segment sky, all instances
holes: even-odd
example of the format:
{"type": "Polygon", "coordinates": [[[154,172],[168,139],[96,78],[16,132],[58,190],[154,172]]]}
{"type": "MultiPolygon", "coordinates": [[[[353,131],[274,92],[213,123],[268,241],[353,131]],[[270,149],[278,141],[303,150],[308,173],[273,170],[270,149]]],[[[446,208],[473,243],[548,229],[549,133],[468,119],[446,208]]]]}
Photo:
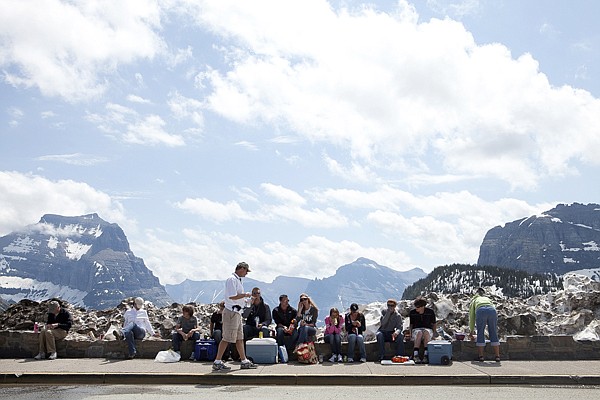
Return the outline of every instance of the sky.
{"type": "Polygon", "coordinates": [[[326,1],[130,0],[126,1],[2,0],[0,10],[0,236],[38,222],[43,214],[78,215],[93,213],[123,228],[134,251],[164,284],[227,277],[242,259],[250,264],[252,278],[268,282],[280,275],[316,278],[331,276],[337,268],[363,256],[400,271],[418,267],[428,272],[443,264],[477,262],[479,247],[488,229],[551,209],[560,203],[600,203],[600,24],[600,2],[592,0],[518,0],[326,1]]]}

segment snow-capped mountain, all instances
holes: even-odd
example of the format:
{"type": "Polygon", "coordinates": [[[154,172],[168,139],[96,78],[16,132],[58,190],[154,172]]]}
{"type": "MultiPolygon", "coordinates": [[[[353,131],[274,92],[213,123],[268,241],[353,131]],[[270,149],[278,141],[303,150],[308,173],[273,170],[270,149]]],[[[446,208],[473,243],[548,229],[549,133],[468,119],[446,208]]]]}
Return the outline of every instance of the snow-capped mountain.
{"type": "MultiPolygon", "coordinates": [[[[402,272],[378,264],[374,261],[364,258],[359,258],[352,263],[339,267],[333,276],[322,279],[313,280],[280,276],[270,283],[266,283],[248,278],[244,278],[244,287],[247,291],[256,286],[260,287],[263,299],[273,308],[279,303],[278,298],[280,294],[287,294],[290,299],[290,304],[296,309],[300,293],[306,293],[310,296],[320,309],[321,318],[328,314],[330,308],[336,307],[341,311],[348,309],[351,303],[366,304],[385,301],[389,298],[399,299],[407,286],[418,279],[425,277],[426,273],[418,268],[402,272]]],[[[166,285],[166,290],[176,301],[183,303],[192,301],[199,303],[211,303],[221,301],[223,297],[224,281],[193,281],[188,280],[176,285],[166,285]]]]}
{"type": "Polygon", "coordinates": [[[488,231],[480,248],[478,264],[503,267],[523,270],[532,273],[552,272],[561,275],[570,271],[600,268],[600,205],[596,204],[585,205],[577,203],[570,205],[560,205],[539,215],[532,216],[508,223],[502,227],[498,226],[488,231]]]}
{"type": "Polygon", "coordinates": [[[71,217],[48,214],[43,216],[37,224],[27,226],[21,231],[0,237],[0,296],[7,300],[18,301],[25,298],[39,301],[53,297],[60,298],[74,304],[88,308],[101,309],[116,306],[126,297],[141,296],[159,306],[170,304],[171,300],[159,281],[145,265],[143,260],[132,253],[123,230],[116,224],[108,223],[95,214],[71,217]]]}

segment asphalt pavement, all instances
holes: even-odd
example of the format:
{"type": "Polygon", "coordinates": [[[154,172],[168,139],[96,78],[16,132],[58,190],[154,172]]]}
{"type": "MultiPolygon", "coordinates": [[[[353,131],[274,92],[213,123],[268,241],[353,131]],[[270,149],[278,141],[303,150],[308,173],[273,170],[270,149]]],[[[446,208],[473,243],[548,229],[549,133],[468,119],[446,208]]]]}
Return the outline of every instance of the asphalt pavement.
{"type": "Polygon", "coordinates": [[[213,372],[211,362],[182,361],[175,363],[160,363],[150,359],[121,360],[94,358],[60,359],[53,360],[13,359],[0,359],[0,384],[20,385],[35,384],[60,384],[65,385],[100,384],[167,384],[222,385],[341,385],[345,386],[356,385],[540,385],[600,385],[600,360],[552,361],[516,361],[504,360],[499,363],[493,361],[479,362],[454,361],[451,365],[383,365],[372,362],[347,364],[326,362],[321,364],[309,365],[292,362],[285,364],[261,365],[252,370],[241,370],[238,362],[227,363],[233,368],[228,372],[213,372]]]}

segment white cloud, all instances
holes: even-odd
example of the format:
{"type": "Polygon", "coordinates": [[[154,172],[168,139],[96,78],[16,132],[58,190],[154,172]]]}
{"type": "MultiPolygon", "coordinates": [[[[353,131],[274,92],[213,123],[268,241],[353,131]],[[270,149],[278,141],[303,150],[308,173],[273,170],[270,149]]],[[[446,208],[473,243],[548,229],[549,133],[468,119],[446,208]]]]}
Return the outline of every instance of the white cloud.
{"type": "Polygon", "coordinates": [[[366,247],[352,241],[333,241],[327,238],[318,236],[309,236],[294,244],[284,244],[280,242],[267,242],[258,247],[239,237],[216,232],[209,232],[187,229],[182,232],[173,234],[153,231],[146,232],[144,238],[136,243],[135,253],[144,253],[145,264],[161,277],[161,283],[175,284],[187,279],[197,280],[206,279],[224,279],[229,276],[237,262],[244,259],[252,265],[252,278],[268,282],[281,275],[305,277],[310,279],[333,275],[338,267],[359,257],[372,258],[382,264],[398,270],[405,270],[415,267],[405,262],[408,257],[402,252],[384,248],[366,247]],[[177,237],[169,239],[172,235],[177,237]]]}
{"type": "Polygon", "coordinates": [[[127,96],[127,100],[134,103],[144,104],[148,104],[151,103],[150,100],[146,99],[136,95],[131,94],[127,96]]]}
{"type": "Polygon", "coordinates": [[[231,201],[225,204],[217,202],[204,198],[188,198],[175,204],[176,207],[211,221],[222,222],[239,219],[247,220],[251,219],[250,215],[242,209],[240,205],[235,201],[231,201]]]}
{"type": "Polygon", "coordinates": [[[53,181],[38,175],[24,174],[18,172],[0,171],[0,235],[4,235],[30,224],[37,223],[43,214],[54,214],[74,216],[92,213],[98,213],[100,217],[110,222],[119,223],[123,229],[128,229],[134,230],[136,223],[127,219],[122,205],[105,193],[97,190],[84,183],[67,180],[53,181]]]}
{"type": "Polygon", "coordinates": [[[164,45],[156,32],[160,26],[160,11],[158,2],[150,0],[79,2],[52,0],[37,2],[9,0],[0,2],[0,35],[3,39],[0,43],[0,66],[4,68],[4,80],[14,86],[37,87],[44,96],[59,96],[68,101],[77,101],[97,96],[105,90],[107,83],[104,78],[115,70],[119,64],[130,63],[142,58],[151,59],[163,50],[164,45]]]}
{"type": "Polygon", "coordinates": [[[186,97],[177,92],[174,92],[169,94],[168,106],[173,114],[177,119],[188,119],[195,125],[198,130],[202,131],[204,127],[203,104],[198,100],[186,97]]]}
{"type": "Polygon", "coordinates": [[[73,154],[68,154],[48,155],[37,157],[37,160],[42,161],[60,162],[71,165],[84,166],[91,166],[95,165],[109,161],[109,159],[105,157],[93,155],[77,153],[71,153],[73,154]]]}
{"type": "Polygon", "coordinates": [[[94,113],[86,115],[87,120],[97,125],[98,129],[115,136],[127,143],[146,145],[164,145],[170,147],[175,147],[185,145],[185,140],[182,135],[168,133],[165,129],[166,123],[161,116],[153,114],[143,116],[133,109],[118,104],[108,103],[106,106],[106,111],[105,115],[94,113]]]}
{"type": "MultiPolygon", "coordinates": [[[[399,1],[399,13],[387,14],[364,8],[359,11],[333,11],[327,2],[314,0],[296,7],[275,2],[242,5],[227,1],[203,3],[201,12],[193,13],[200,24],[221,35],[229,45],[223,47],[232,69],[224,72],[209,70],[203,74],[203,84],[213,90],[206,100],[212,110],[238,123],[261,123],[289,129],[311,141],[323,142],[347,148],[354,159],[385,169],[386,165],[409,164],[411,170],[420,168],[428,157],[437,157],[444,170],[441,175],[473,175],[503,179],[515,188],[535,188],[543,177],[573,175],[579,162],[598,166],[599,136],[600,101],[585,91],[551,85],[535,60],[527,54],[515,59],[508,48],[500,44],[478,45],[463,25],[450,19],[419,22],[413,7],[399,1]]],[[[477,7],[478,2],[453,2],[465,9],[477,7]]],[[[349,172],[330,162],[331,170],[349,177],[349,172]]],[[[367,180],[370,170],[354,172],[367,180]]]]}

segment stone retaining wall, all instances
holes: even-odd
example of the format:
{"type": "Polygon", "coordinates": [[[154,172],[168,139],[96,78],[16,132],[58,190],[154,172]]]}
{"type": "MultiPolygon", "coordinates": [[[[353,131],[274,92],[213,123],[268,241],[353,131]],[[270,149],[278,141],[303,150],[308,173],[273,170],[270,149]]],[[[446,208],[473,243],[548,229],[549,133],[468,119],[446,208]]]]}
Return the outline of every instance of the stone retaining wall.
{"type": "MultiPolygon", "coordinates": [[[[600,359],[600,342],[594,341],[576,341],[570,336],[508,336],[506,341],[502,341],[500,350],[502,359],[519,360],[585,360],[600,359]]],[[[108,340],[76,340],[69,339],[57,342],[57,353],[60,358],[95,358],[124,359],[127,354],[127,346],[124,341],[108,340]]],[[[38,334],[32,332],[18,331],[0,331],[0,358],[26,358],[33,357],[38,352],[38,334]]],[[[159,351],[166,350],[171,347],[171,340],[151,338],[141,341],[136,341],[137,357],[142,358],[154,358],[159,351]]],[[[453,341],[453,359],[459,361],[466,361],[474,359],[477,353],[475,343],[470,341],[453,341]]],[[[366,343],[367,359],[372,362],[378,358],[377,342],[366,343]]],[[[193,349],[193,342],[184,342],[181,348],[182,360],[189,358],[193,349]]],[[[317,352],[327,357],[330,355],[330,345],[325,343],[316,343],[317,352]]],[[[412,341],[405,343],[406,354],[411,355],[413,346],[412,341]]],[[[486,354],[492,357],[492,351],[490,346],[486,346],[486,354]]],[[[347,343],[342,343],[343,354],[347,353],[347,343]]],[[[387,355],[392,356],[389,345],[386,344],[387,355]]]]}

